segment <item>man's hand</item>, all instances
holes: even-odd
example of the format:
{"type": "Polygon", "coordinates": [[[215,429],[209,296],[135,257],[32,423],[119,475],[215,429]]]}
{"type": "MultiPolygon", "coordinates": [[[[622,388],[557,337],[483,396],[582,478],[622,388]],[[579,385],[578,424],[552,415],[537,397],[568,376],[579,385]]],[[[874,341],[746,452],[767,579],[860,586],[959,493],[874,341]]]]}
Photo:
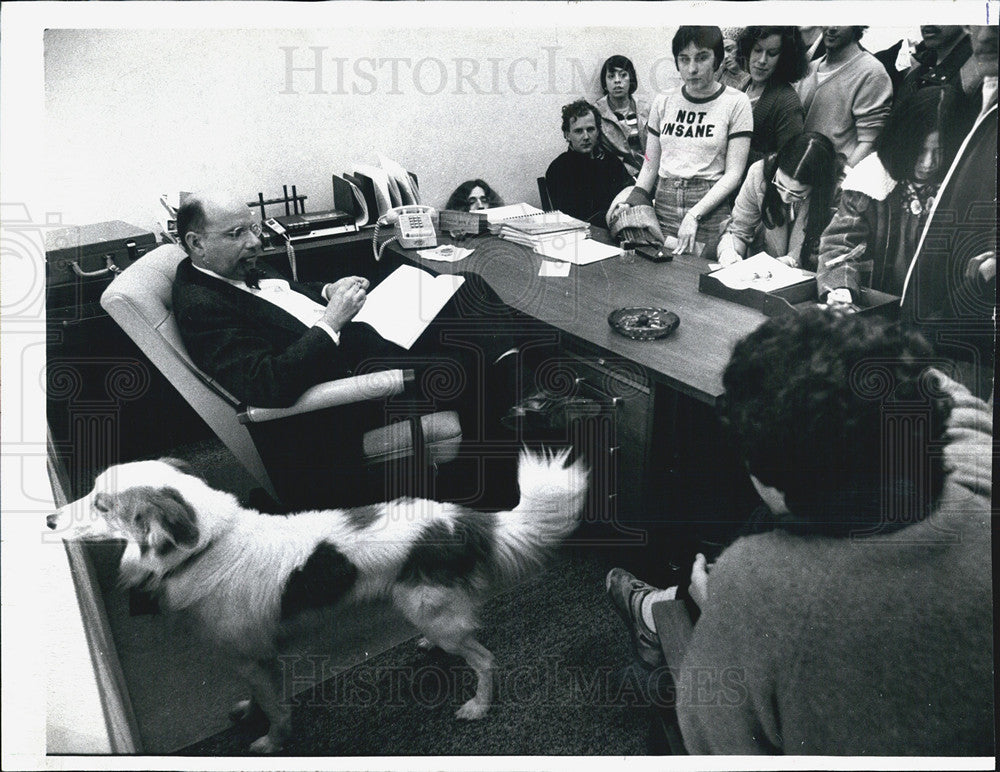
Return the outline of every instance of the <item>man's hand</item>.
{"type": "Polygon", "coordinates": [[[775,258],[780,262],[790,267],[797,268],[799,267],[797,257],[790,255],[785,255],[775,258]]]}
{"type": "Polygon", "coordinates": [[[324,294],[330,299],[321,319],[337,332],[359,312],[366,300],[366,291],[369,285],[368,280],[362,277],[353,276],[343,278],[324,287],[324,294]]]}
{"type": "Polygon", "coordinates": [[[703,553],[698,553],[692,566],[689,588],[689,594],[692,600],[697,604],[699,608],[704,608],[708,595],[708,570],[706,558],[703,553]]]}
{"type": "Polygon", "coordinates": [[[988,251],[971,258],[966,265],[965,276],[966,280],[971,280],[975,278],[977,273],[983,282],[988,282],[996,276],[996,255],[995,251],[988,251]]]}

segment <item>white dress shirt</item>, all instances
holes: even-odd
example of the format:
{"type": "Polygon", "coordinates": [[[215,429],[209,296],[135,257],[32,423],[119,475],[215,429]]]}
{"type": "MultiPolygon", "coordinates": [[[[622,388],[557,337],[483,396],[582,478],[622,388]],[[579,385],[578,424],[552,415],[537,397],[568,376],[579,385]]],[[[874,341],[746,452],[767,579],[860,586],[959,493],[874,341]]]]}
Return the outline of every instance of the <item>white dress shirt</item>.
{"type": "MultiPolygon", "coordinates": [[[[205,268],[195,265],[196,269],[208,275],[230,284],[241,290],[254,295],[271,303],[285,311],[300,321],[307,327],[318,327],[328,334],[335,343],[339,345],[340,334],[321,318],[326,308],[299,292],[290,288],[289,282],[283,279],[260,279],[260,289],[249,287],[241,280],[230,279],[205,268]]],[[[324,286],[322,295],[326,297],[328,287],[324,286]]]]}

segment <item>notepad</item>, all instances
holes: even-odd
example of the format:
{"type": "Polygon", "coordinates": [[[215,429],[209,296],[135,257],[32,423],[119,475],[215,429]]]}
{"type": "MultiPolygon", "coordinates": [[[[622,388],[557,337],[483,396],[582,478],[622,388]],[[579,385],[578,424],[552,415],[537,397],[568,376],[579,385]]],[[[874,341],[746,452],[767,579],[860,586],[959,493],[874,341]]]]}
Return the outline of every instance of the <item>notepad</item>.
{"type": "Polygon", "coordinates": [[[501,235],[511,231],[530,236],[534,236],[571,231],[589,232],[589,223],[558,211],[553,211],[513,217],[504,220],[502,224],[501,235]]]}
{"type": "Polygon", "coordinates": [[[398,268],[370,292],[362,309],[351,321],[369,323],[383,338],[408,350],[420,336],[464,282],[464,277],[446,274],[435,276],[416,267],[404,265],[398,268]]]}

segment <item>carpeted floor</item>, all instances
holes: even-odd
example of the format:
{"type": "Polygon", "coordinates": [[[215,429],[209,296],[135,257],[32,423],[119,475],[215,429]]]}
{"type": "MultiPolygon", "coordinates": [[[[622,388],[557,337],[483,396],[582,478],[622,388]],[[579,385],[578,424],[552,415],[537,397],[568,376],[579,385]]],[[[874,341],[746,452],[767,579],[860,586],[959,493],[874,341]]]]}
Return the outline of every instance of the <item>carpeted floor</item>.
{"type": "MultiPolygon", "coordinates": [[[[633,681],[624,676],[629,653],[624,632],[604,596],[603,581],[608,564],[597,550],[582,547],[560,549],[542,573],[490,600],[484,609],[481,642],[496,655],[496,703],[484,719],[472,723],[455,719],[454,712],[474,691],[475,677],[461,660],[437,650],[421,651],[411,639],[359,665],[331,671],[331,678],[293,700],[293,735],[283,755],[300,756],[457,755],[635,755],[645,753],[650,714],[633,681]]],[[[235,727],[182,750],[182,754],[212,756],[243,754],[259,732],[250,727],[235,727]]]]}

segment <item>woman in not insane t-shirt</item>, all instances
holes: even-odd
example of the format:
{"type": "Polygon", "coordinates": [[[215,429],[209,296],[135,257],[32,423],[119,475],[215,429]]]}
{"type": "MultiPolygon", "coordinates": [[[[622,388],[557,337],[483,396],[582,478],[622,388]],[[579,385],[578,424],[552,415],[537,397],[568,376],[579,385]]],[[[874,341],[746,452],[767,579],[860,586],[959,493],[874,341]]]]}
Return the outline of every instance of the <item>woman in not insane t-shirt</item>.
{"type": "MultiPolygon", "coordinates": [[[[752,107],[746,94],[717,82],[714,76],[724,56],[722,33],[718,27],[681,26],[673,38],[672,47],[676,65],[683,81],[681,87],[657,97],[650,111],[645,162],[637,179],[637,185],[654,196],[656,214],[664,236],[677,236],[676,254],[693,250],[696,240],[712,247],[718,242],[720,226],[730,213],[729,196],[738,186],[746,166],[753,129],[752,107]]],[[[703,254],[710,258],[714,253],[714,248],[703,254]]]]}

